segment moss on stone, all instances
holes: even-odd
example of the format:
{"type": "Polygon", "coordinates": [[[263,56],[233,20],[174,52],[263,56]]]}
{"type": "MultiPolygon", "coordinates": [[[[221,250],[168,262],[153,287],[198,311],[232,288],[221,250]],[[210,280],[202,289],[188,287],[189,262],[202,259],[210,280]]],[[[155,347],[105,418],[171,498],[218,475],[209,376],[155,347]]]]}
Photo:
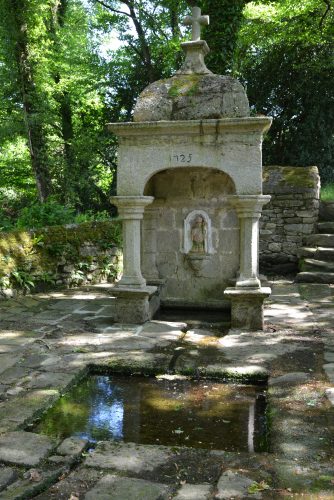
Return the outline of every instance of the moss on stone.
{"type": "Polygon", "coordinates": [[[286,183],[294,185],[301,187],[310,188],[314,188],[315,184],[315,178],[317,175],[317,167],[284,167],[282,170],[282,178],[281,183],[286,183]]]}
{"type": "Polygon", "coordinates": [[[176,76],[172,79],[172,86],[169,88],[168,93],[169,97],[174,98],[185,96],[192,96],[198,93],[199,86],[199,82],[201,78],[201,75],[192,74],[188,75],[184,75],[176,76]]]}
{"type": "Polygon", "coordinates": [[[317,167],[306,167],[284,166],[268,166],[264,168],[263,175],[263,182],[270,182],[272,176],[280,176],[280,181],[279,179],[278,184],[298,187],[305,188],[315,188],[317,184],[318,175],[318,171],[317,167]]]}

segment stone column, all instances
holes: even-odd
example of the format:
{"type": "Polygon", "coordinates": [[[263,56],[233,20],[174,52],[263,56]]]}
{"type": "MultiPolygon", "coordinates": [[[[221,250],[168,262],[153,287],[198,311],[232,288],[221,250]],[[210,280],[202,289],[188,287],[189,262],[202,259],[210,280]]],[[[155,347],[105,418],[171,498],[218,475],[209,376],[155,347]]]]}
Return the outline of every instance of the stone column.
{"type": "Polygon", "coordinates": [[[235,208],[239,218],[240,228],[240,271],[234,288],[228,288],[224,291],[224,295],[231,301],[231,327],[244,330],[263,330],[263,300],[270,295],[271,291],[269,287],[262,287],[258,276],[259,236],[259,221],[263,205],[270,201],[270,196],[258,195],[238,195],[230,198],[231,205],[235,208]]]}
{"type": "Polygon", "coordinates": [[[259,245],[259,221],[261,214],[263,205],[269,202],[271,197],[268,195],[239,195],[229,199],[231,204],[236,210],[239,219],[240,227],[240,270],[236,285],[237,288],[242,287],[260,287],[261,285],[258,275],[259,245]]]}
{"type": "Polygon", "coordinates": [[[112,198],[112,202],[118,207],[119,216],[122,221],[123,231],[123,275],[117,286],[140,288],[145,287],[146,282],[141,272],[141,221],[143,217],[145,207],[153,202],[154,198],[150,196],[117,196],[112,198]]]}

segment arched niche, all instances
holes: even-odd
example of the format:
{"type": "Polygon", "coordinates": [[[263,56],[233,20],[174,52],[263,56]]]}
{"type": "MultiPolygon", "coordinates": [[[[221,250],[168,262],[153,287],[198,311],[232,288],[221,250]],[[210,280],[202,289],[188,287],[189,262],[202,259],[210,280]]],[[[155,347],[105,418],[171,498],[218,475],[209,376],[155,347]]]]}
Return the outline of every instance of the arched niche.
{"type": "Polygon", "coordinates": [[[174,301],[181,304],[207,304],[222,300],[223,292],[230,280],[235,277],[239,264],[239,222],[236,212],[228,201],[235,193],[235,186],[231,178],[225,173],[217,169],[196,167],[178,169],[166,169],[154,174],[145,185],[144,195],[153,197],[155,201],[145,209],[142,227],[142,272],[148,283],[153,283],[160,279],[165,283],[161,291],[161,301],[174,301]],[[196,245],[196,239],[201,229],[203,233],[203,245],[196,245]],[[202,227],[196,227],[196,222],[201,223],[202,227]],[[201,217],[201,221],[196,221],[196,217],[201,217]]]}
{"type": "Polygon", "coordinates": [[[164,199],[168,198],[181,199],[193,199],[195,198],[204,200],[215,199],[219,200],[227,195],[231,195],[236,193],[235,184],[229,175],[219,170],[201,167],[184,167],[179,169],[165,169],[154,174],[147,182],[143,194],[146,196],[153,196],[157,199],[164,199]]]}

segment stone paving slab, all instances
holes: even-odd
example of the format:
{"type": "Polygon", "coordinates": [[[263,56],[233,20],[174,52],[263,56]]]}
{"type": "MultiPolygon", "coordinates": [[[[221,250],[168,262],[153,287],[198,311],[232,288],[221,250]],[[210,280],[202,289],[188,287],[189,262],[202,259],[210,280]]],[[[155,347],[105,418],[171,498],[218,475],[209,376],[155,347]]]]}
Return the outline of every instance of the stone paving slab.
{"type": "Polygon", "coordinates": [[[142,479],[126,478],[113,475],[107,475],[102,478],[92,490],[85,495],[85,500],[110,500],[111,498],[114,500],[124,500],[128,499],[135,500],[167,500],[170,498],[169,494],[170,487],[166,485],[143,480],[142,479]]]}
{"type": "Polygon", "coordinates": [[[174,500],[207,500],[212,497],[211,493],[212,489],[212,486],[208,484],[185,484],[181,486],[181,487],[174,498],[174,500]]]}
{"type": "Polygon", "coordinates": [[[15,481],[17,477],[17,473],[14,468],[6,467],[1,467],[0,470],[0,491],[1,491],[7,487],[7,486],[15,481]]]}
{"type": "Polygon", "coordinates": [[[18,362],[19,358],[19,354],[11,355],[6,354],[2,354],[1,356],[0,354],[0,374],[1,374],[7,370],[12,367],[18,362]]]}
{"type": "Polygon", "coordinates": [[[12,430],[25,423],[31,420],[34,415],[52,405],[59,396],[59,392],[54,389],[39,389],[37,390],[32,390],[28,392],[0,403],[0,433],[12,430]]]}
{"type": "Polygon", "coordinates": [[[36,374],[25,386],[26,388],[33,389],[55,388],[62,391],[73,381],[73,376],[69,374],[63,373],[47,372],[49,373],[44,373],[36,374]]]}
{"type": "Polygon", "coordinates": [[[99,442],[96,448],[86,460],[85,465],[89,467],[95,467],[105,469],[112,469],[121,472],[130,472],[138,474],[149,471],[153,471],[157,467],[168,461],[172,455],[171,451],[168,447],[148,445],[140,445],[133,443],[120,444],[106,441],[107,442],[99,442]]]}
{"type": "Polygon", "coordinates": [[[52,440],[45,436],[33,433],[22,431],[18,431],[12,432],[0,436],[0,462],[18,464],[28,466],[37,466],[41,460],[44,459],[54,446],[54,444],[52,440]]]}

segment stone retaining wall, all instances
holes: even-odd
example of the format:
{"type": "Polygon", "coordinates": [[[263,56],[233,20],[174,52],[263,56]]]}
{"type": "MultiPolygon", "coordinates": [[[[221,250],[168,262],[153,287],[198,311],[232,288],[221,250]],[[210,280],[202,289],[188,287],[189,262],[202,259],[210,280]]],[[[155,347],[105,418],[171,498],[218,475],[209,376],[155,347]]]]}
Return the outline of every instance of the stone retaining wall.
{"type": "Polygon", "coordinates": [[[68,287],[114,280],[117,276],[121,268],[120,233],[120,223],[115,221],[81,223],[64,226],[55,226],[33,231],[16,231],[5,233],[0,233],[0,297],[10,297],[31,291],[38,291],[58,287],[68,287]]]}
{"type": "Polygon", "coordinates": [[[303,238],[315,231],[315,225],[318,219],[319,202],[320,180],[317,167],[297,167],[265,166],[263,173],[263,193],[272,195],[270,203],[264,206],[260,224],[260,268],[265,271],[270,270],[280,272],[297,270],[298,259],[297,254],[299,248],[303,246],[303,238]]]}

